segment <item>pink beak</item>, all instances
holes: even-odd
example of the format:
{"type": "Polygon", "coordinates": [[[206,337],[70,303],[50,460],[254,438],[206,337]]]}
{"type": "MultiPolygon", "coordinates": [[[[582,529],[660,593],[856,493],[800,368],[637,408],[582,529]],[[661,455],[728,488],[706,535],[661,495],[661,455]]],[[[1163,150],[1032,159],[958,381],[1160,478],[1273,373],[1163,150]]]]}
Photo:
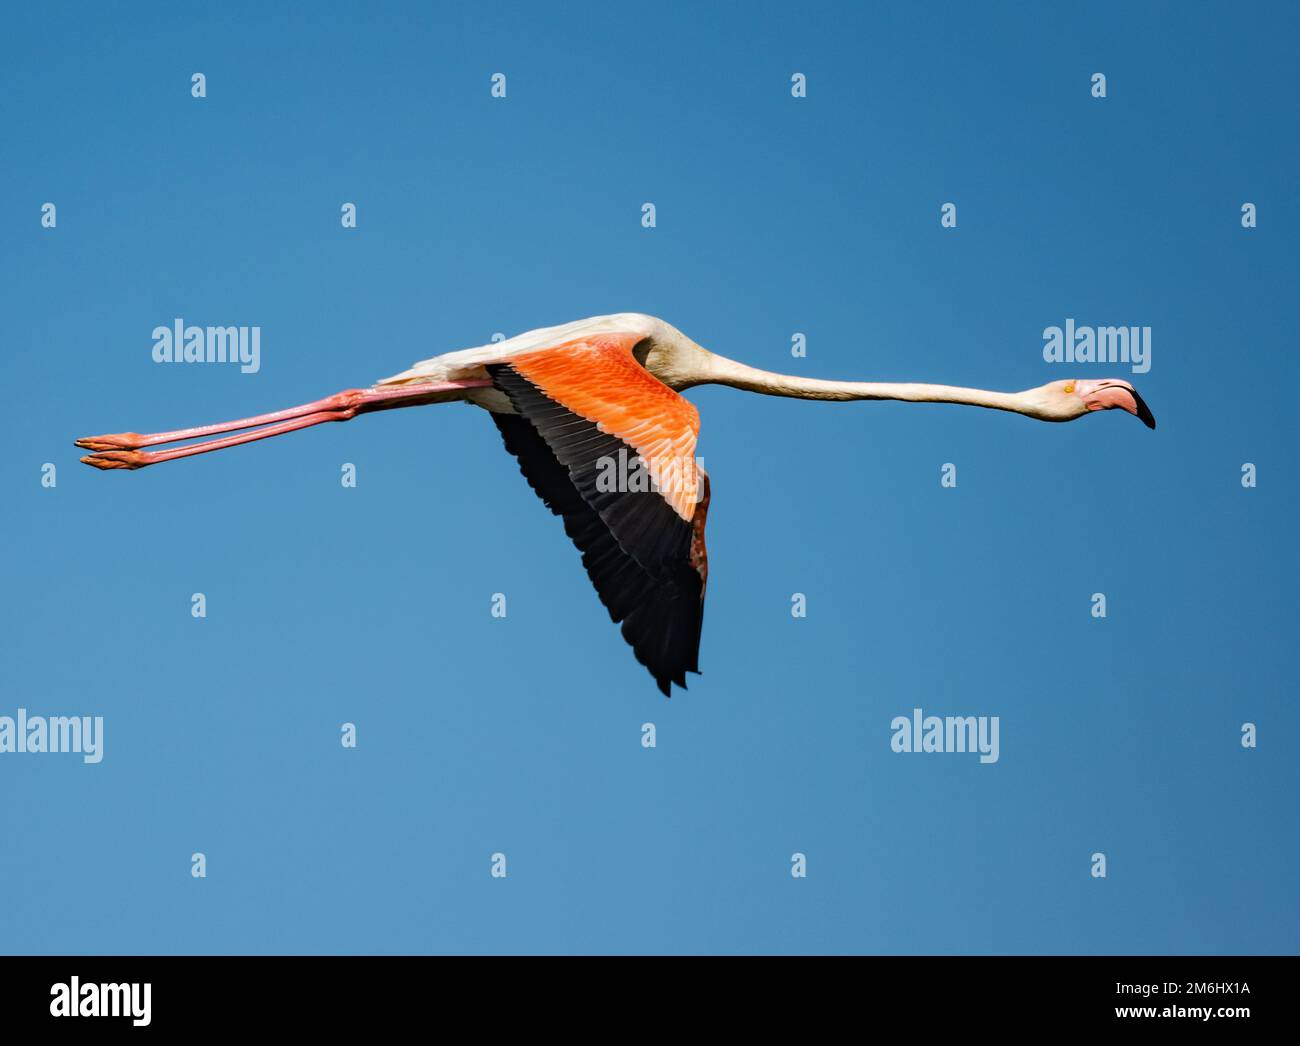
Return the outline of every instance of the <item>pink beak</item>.
{"type": "Polygon", "coordinates": [[[1079,381],[1077,390],[1089,411],[1119,408],[1139,418],[1148,428],[1155,429],[1156,425],[1154,416],[1144,401],[1131,384],[1117,379],[1103,379],[1095,381],[1079,381]]]}

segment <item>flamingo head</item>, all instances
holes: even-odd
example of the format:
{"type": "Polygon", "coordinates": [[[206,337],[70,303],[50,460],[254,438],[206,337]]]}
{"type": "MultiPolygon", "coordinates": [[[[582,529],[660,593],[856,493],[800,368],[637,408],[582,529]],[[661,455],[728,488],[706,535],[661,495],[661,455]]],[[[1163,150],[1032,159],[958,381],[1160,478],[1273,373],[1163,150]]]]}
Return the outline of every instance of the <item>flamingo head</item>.
{"type": "Polygon", "coordinates": [[[1044,420],[1065,421],[1072,420],[1094,411],[1120,408],[1140,419],[1148,428],[1155,429],[1156,423],[1153,413],[1133,386],[1128,382],[1118,379],[1071,379],[1049,383],[1034,391],[1036,403],[1044,420]]]}

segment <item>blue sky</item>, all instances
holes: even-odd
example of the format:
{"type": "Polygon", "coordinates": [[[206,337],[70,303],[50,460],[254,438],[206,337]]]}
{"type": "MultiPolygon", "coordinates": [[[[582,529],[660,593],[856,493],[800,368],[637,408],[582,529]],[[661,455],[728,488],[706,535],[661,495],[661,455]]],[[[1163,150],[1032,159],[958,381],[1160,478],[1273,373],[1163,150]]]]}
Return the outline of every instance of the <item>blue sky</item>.
{"type": "Polygon", "coordinates": [[[1296,952],[1296,440],[1297,13],[1292,5],[667,5],[497,5],[268,6],[7,7],[0,39],[0,295],[5,323],[0,715],[103,715],[105,758],[0,753],[0,950],[8,952],[1296,952]],[[487,418],[467,407],[398,411],[138,473],[99,474],[76,463],[75,436],[220,421],[368,383],[428,356],[551,323],[620,310],[658,314],[709,348],[760,367],[830,378],[928,381],[1016,390],[1063,377],[1129,377],[1160,419],[1154,434],[1120,411],[1057,426],[961,407],[799,403],[700,388],[701,453],[714,481],[702,678],[666,702],[607,620],[557,522],[534,500],[487,418]],[[175,321],[261,326],[261,370],[154,364],[151,331],[175,321]],[[1152,369],[1044,363],[1042,329],[1075,322],[1152,327],[1152,369]],[[1001,758],[891,752],[890,721],[919,706],[928,714],[999,716],[1001,758]],[[942,203],[958,205],[957,229],[939,227],[942,203]],[[507,879],[488,876],[493,852],[507,854],[507,879]],[[342,203],[357,204],[358,228],[340,227],[342,203]],[[792,333],[807,334],[807,358],[790,358],[792,333]],[[357,724],[358,747],[340,746],[341,723],[357,724]],[[958,487],[940,488],[942,463],[957,465],[958,487]],[[1257,724],[1258,748],[1241,747],[1242,723],[1257,724]]]}

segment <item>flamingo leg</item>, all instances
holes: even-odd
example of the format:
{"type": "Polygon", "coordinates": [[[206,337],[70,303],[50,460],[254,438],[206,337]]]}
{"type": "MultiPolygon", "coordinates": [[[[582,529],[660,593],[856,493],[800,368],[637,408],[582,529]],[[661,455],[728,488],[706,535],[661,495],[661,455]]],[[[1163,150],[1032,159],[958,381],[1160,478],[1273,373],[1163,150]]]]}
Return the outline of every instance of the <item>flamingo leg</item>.
{"type": "Polygon", "coordinates": [[[310,403],[274,412],[216,424],[143,435],[132,432],[77,439],[76,446],[98,452],[81,457],[82,462],[101,469],[137,469],[148,465],[227,448],[328,422],[349,420],[359,414],[378,410],[424,405],[445,398],[447,393],[491,385],[489,380],[470,380],[458,382],[429,383],[380,389],[350,389],[310,403]],[[140,448],[251,428],[255,431],[161,451],[145,451],[140,448]]]}

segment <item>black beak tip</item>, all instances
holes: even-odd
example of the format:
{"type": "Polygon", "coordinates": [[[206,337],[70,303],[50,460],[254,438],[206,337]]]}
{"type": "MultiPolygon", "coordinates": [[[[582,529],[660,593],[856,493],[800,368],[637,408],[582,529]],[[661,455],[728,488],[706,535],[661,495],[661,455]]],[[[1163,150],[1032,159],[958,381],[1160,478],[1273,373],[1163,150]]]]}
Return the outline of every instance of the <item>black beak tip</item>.
{"type": "Polygon", "coordinates": [[[1150,430],[1156,430],[1156,420],[1151,410],[1139,394],[1135,390],[1133,394],[1136,402],[1138,415],[1140,419],[1150,430]]]}

